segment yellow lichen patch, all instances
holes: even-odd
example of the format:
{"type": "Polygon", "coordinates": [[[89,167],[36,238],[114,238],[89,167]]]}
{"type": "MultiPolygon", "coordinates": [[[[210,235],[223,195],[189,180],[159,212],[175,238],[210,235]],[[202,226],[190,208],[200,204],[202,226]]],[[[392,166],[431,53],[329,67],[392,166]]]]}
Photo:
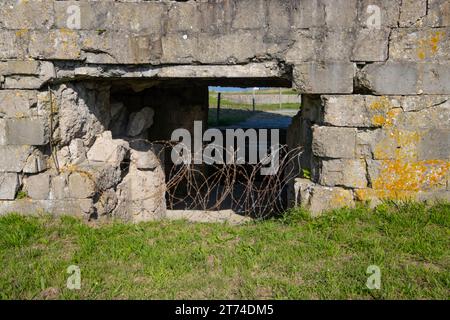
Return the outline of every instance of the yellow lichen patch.
{"type": "Polygon", "coordinates": [[[394,105],[388,97],[383,96],[369,104],[369,109],[373,114],[371,121],[373,125],[378,126],[393,126],[397,117],[403,110],[394,105]]]}
{"type": "Polygon", "coordinates": [[[444,32],[436,32],[434,36],[431,37],[430,42],[431,52],[434,54],[436,54],[438,50],[438,46],[441,39],[445,34],[444,32]]]}
{"type": "Polygon", "coordinates": [[[27,35],[29,30],[27,29],[19,29],[21,30],[17,30],[15,33],[17,37],[23,37],[27,35]]]}
{"type": "Polygon", "coordinates": [[[64,35],[71,36],[75,35],[75,32],[71,29],[66,28],[62,28],[58,30],[60,31],[59,32],[64,35]]]}
{"type": "Polygon", "coordinates": [[[348,192],[347,193],[344,189],[342,192],[335,192],[330,202],[332,207],[340,207],[347,206],[352,203],[352,200],[354,200],[350,198],[348,192]]]}
{"type": "Polygon", "coordinates": [[[387,127],[392,127],[395,123],[397,116],[403,111],[399,108],[395,108],[388,111],[387,111],[385,116],[381,115],[374,115],[372,118],[372,124],[376,126],[387,127]]]}
{"type": "Polygon", "coordinates": [[[401,160],[386,160],[382,162],[377,178],[372,183],[373,189],[385,190],[389,191],[396,190],[415,191],[432,189],[440,185],[445,185],[448,173],[450,169],[450,162],[442,160],[430,160],[414,162],[408,162],[401,160]]]}
{"type": "Polygon", "coordinates": [[[421,134],[417,131],[409,131],[393,128],[386,131],[385,137],[375,146],[374,151],[374,155],[375,159],[394,159],[406,161],[413,161],[417,159],[417,147],[421,137],[421,134]]]}
{"type": "Polygon", "coordinates": [[[386,118],[384,116],[380,115],[376,115],[372,117],[372,121],[371,121],[373,125],[379,126],[383,126],[385,124],[386,120],[386,118]]]}
{"type": "Polygon", "coordinates": [[[389,109],[393,108],[393,107],[388,97],[384,96],[383,96],[369,104],[369,108],[373,110],[379,110],[387,112],[389,109]]]}
{"type": "Polygon", "coordinates": [[[417,53],[418,58],[422,60],[426,59],[428,57],[426,56],[431,57],[435,56],[438,52],[439,50],[439,46],[442,39],[445,35],[445,32],[439,31],[432,33],[428,38],[424,39],[420,39],[418,42],[417,53]]]}

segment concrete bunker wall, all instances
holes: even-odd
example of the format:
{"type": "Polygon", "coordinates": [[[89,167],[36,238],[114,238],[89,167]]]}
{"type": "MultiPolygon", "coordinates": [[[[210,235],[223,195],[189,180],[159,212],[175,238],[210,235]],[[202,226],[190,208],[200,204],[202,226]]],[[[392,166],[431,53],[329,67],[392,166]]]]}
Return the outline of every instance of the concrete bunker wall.
{"type": "Polygon", "coordinates": [[[38,93],[32,107],[35,112],[30,118],[4,118],[5,135],[8,145],[2,146],[2,160],[8,171],[2,175],[8,180],[2,181],[2,200],[0,208],[2,212],[43,210],[71,214],[83,214],[91,219],[110,216],[133,221],[149,220],[164,217],[166,212],[165,158],[161,150],[163,146],[156,141],[168,141],[173,130],[182,127],[192,131],[189,125],[195,121],[207,122],[208,92],[206,85],[180,84],[166,86],[156,81],[146,84],[147,88],[141,82],[139,88],[128,81],[78,81],[53,85],[46,90],[38,93]],[[17,199],[18,195],[22,195],[22,199],[17,199]],[[23,136],[22,131],[29,132],[23,136]]]}
{"type": "MultiPolygon", "coordinates": [[[[55,100],[63,87],[74,81],[141,79],[152,80],[201,79],[225,84],[230,79],[270,79],[293,82],[293,88],[303,95],[303,107],[290,129],[289,144],[304,146],[296,181],[292,187],[292,201],[310,207],[315,212],[364,200],[411,198],[421,200],[450,199],[450,8],[448,0],[327,0],[283,1],[279,0],[193,1],[43,1],[35,2],[6,0],[0,6],[0,211],[29,211],[33,208],[61,212],[70,207],[86,211],[87,205],[70,206],[68,201],[53,201],[50,207],[39,200],[31,201],[34,207],[21,210],[18,190],[36,177],[45,175],[50,167],[41,154],[51,161],[50,147],[56,126],[49,106],[48,85],[55,91],[55,100]]],[[[98,87],[87,99],[101,100],[106,91],[98,87]]],[[[85,134],[96,139],[107,130],[89,130],[85,134]]],[[[69,135],[66,144],[76,143],[69,135]]]]}

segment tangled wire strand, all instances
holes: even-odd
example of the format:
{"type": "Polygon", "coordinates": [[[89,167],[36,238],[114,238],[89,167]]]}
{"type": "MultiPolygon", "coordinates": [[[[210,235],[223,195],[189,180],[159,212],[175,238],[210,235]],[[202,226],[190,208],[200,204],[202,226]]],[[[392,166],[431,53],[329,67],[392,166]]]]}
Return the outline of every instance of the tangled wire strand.
{"type": "MultiPolygon", "coordinates": [[[[166,173],[166,196],[168,209],[175,209],[213,211],[224,209],[231,209],[237,213],[262,218],[281,212],[286,208],[286,199],[282,196],[286,190],[286,186],[298,173],[301,152],[302,148],[289,149],[287,145],[279,145],[266,157],[262,159],[256,164],[237,164],[236,162],[228,164],[216,164],[202,165],[194,164],[188,161],[178,165],[173,165],[166,173]],[[265,168],[271,162],[272,157],[280,157],[275,174],[265,175],[260,175],[261,169],[265,168]]],[[[153,143],[162,147],[158,153],[159,159],[164,159],[164,155],[173,148],[173,142],[161,141],[153,143]]],[[[224,153],[232,154],[232,159],[237,159],[238,150],[230,151],[223,148],[224,153]]]]}

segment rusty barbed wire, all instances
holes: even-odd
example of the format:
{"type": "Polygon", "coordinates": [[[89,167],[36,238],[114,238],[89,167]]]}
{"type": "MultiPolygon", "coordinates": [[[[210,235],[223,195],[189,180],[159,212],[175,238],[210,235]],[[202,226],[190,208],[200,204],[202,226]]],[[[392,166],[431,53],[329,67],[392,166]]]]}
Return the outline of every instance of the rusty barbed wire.
{"type": "MultiPolygon", "coordinates": [[[[237,213],[258,218],[262,218],[282,212],[286,209],[286,199],[282,196],[286,190],[286,186],[290,180],[297,176],[302,149],[298,147],[290,150],[287,145],[280,145],[273,151],[279,158],[278,169],[274,175],[261,175],[260,170],[267,166],[267,158],[261,160],[256,164],[238,164],[234,163],[224,164],[194,164],[189,162],[178,165],[172,164],[170,170],[166,171],[166,192],[167,208],[171,210],[175,209],[192,210],[213,211],[225,209],[231,209],[237,213]]],[[[165,154],[169,154],[175,143],[170,141],[159,141],[151,143],[160,146],[160,150],[157,155],[160,161],[164,162],[165,154]]],[[[232,154],[234,160],[239,150],[229,151],[222,147],[223,153],[232,154]]]]}

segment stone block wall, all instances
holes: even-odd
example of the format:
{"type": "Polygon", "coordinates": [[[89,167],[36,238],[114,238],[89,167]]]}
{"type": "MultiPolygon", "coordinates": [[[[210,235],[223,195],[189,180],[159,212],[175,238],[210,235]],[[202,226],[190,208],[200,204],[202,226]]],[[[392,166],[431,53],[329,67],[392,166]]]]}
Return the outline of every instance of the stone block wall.
{"type": "Polygon", "coordinates": [[[104,123],[111,115],[101,110],[99,114],[83,111],[83,104],[102,105],[106,90],[95,86],[101,81],[117,80],[152,83],[165,80],[199,82],[204,85],[257,80],[289,82],[304,97],[302,110],[295,120],[288,137],[290,144],[303,146],[298,176],[308,176],[308,181],[296,180],[297,203],[310,206],[316,213],[326,208],[352,204],[357,200],[409,197],[420,199],[448,198],[449,151],[450,39],[450,6],[448,0],[301,0],[129,1],[65,1],[43,0],[35,1],[5,0],[0,3],[0,202],[1,212],[41,210],[76,213],[89,211],[92,206],[72,197],[48,201],[40,199],[62,190],[49,172],[54,169],[53,143],[76,150],[78,135],[82,135],[88,150],[109,128],[104,123]],[[80,82],[96,84],[82,97],[62,87],[71,88],[80,82]],[[25,209],[19,200],[25,187],[34,198],[25,209]],[[64,119],[71,116],[84,119],[74,125],[64,119]],[[56,110],[49,108],[49,99],[55,99],[56,110]]]}
{"type": "Polygon", "coordinates": [[[384,96],[362,95],[324,95],[322,96],[308,96],[304,101],[302,117],[309,120],[302,123],[307,133],[304,140],[305,152],[302,156],[306,158],[301,167],[311,173],[311,179],[300,178],[295,180],[298,202],[308,206],[316,213],[328,209],[342,205],[351,206],[357,201],[369,201],[375,205],[382,199],[443,200],[450,201],[450,96],[384,96]],[[320,110],[314,114],[308,114],[309,107],[320,110]],[[323,201],[324,197],[332,197],[329,201],[323,201]]]}

